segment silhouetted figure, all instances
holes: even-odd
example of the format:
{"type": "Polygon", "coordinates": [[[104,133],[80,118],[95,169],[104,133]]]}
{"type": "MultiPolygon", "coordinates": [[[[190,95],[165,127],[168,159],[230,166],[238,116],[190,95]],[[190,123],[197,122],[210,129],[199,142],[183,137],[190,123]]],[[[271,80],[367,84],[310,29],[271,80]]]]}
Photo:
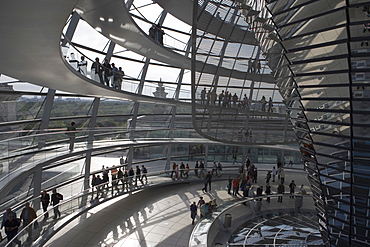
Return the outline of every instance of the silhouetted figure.
{"type": "Polygon", "coordinates": [[[102,72],[103,74],[103,68],[100,62],[99,63],[99,58],[96,58],[94,63],[92,64],[91,71],[93,77],[94,75],[94,78],[91,78],[96,81],[99,78],[100,83],[104,84],[103,77],[102,72]]]}
{"type": "Polygon", "coordinates": [[[66,133],[69,139],[69,148],[70,152],[72,152],[74,148],[74,146],[76,131],[75,122],[73,122],[75,121],[71,122],[71,125],[67,127],[67,133],[66,133]]]}

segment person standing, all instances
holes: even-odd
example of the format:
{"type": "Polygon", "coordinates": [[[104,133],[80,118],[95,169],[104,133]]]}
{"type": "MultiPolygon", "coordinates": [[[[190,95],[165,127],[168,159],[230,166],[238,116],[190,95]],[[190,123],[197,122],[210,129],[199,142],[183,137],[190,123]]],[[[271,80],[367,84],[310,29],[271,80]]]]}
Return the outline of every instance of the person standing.
{"type": "Polygon", "coordinates": [[[290,191],[290,198],[294,198],[294,196],[296,185],[293,179],[292,181],[289,185],[290,191]]]}
{"type": "Polygon", "coordinates": [[[63,201],[63,195],[59,193],[58,194],[55,188],[52,190],[52,194],[51,198],[52,204],[54,208],[54,215],[53,219],[56,219],[57,217],[61,217],[61,214],[59,210],[59,203],[62,199],[63,201]]]}
{"type": "MultiPolygon", "coordinates": [[[[206,176],[208,186],[209,190],[210,192],[211,190],[212,176],[211,172],[208,172],[206,176]]],[[[206,187],[206,193],[207,191],[207,185],[206,187]]]]}
{"type": "Polygon", "coordinates": [[[266,184],[270,182],[271,176],[271,171],[268,171],[266,177],[266,184]]]}
{"type": "Polygon", "coordinates": [[[190,168],[188,162],[185,166],[185,177],[188,178],[189,176],[190,168]]]}
{"type": "Polygon", "coordinates": [[[212,175],[215,174],[216,174],[216,177],[218,175],[217,170],[217,164],[215,160],[213,163],[212,171],[212,175]]]}
{"type": "Polygon", "coordinates": [[[108,189],[109,185],[108,183],[109,181],[109,174],[108,167],[106,167],[108,168],[103,170],[102,179],[102,184],[103,182],[102,188],[103,188],[107,187],[108,189]]]}
{"type": "Polygon", "coordinates": [[[124,70],[123,72],[122,67],[119,67],[118,72],[117,85],[117,89],[121,90],[122,88],[122,84],[123,78],[125,75],[124,70]]]}
{"type": "MultiPolygon", "coordinates": [[[[265,194],[267,195],[269,195],[271,194],[271,187],[269,183],[267,183],[266,186],[265,194]]],[[[270,197],[268,196],[267,197],[266,201],[269,203],[270,203],[270,197]]]]}
{"type": "Polygon", "coordinates": [[[283,195],[285,191],[285,187],[283,183],[282,183],[278,186],[277,191],[278,195],[279,194],[278,198],[278,202],[282,202],[283,195]]]}
{"type": "Polygon", "coordinates": [[[292,167],[293,165],[293,161],[291,159],[289,162],[289,166],[292,167]]]}
{"type": "Polygon", "coordinates": [[[206,96],[206,88],[204,88],[201,92],[201,104],[205,104],[206,100],[205,102],[206,96]]]}
{"type": "Polygon", "coordinates": [[[91,184],[92,192],[94,192],[94,190],[97,185],[97,178],[95,174],[94,173],[91,180],[91,184]]]}
{"type": "Polygon", "coordinates": [[[139,180],[142,184],[143,186],[143,182],[141,178],[141,171],[139,167],[140,166],[136,166],[136,171],[135,182],[135,186],[137,186],[137,181],[139,180]]]}
{"type": "MultiPolygon", "coordinates": [[[[21,241],[14,237],[17,235],[20,224],[19,220],[15,218],[13,214],[9,214],[8,213],[7,218],[4,224],[5,228],[5,232],[7,236],[8,244],[11,240],[12,241],[20,246],[21,246],[21,241]]],[[[12,246],[11,244],[10,246],[12,246]]]]}
{"type": "Polygon", "coordinates": [[[261,103],[261,109],[264,113],[266,110],[266,106],[267,102],[265,96],[262,96],[260,103],[261,103]]]}
{"type": "Polygon", "coordinates": [[[285,172],[284,168],[281,168],[280,175],[281,183],[284,184],[285,180],[285,172]]]}
{"type": "Polygon", "coordinates": [[[196,202],[192,202],[194,203],[190,206],[191,215],[192,223],[193,226],[194,224],[194,223],[197,213],[197,207],[196,202]]]}
{"type": "Polygon", "coordinates": [[[233,196],[237,196],[238,192],[239,185],[240,181],[239,177],[236,177],[232,182],[233,192],[233,196]]]}
{"type": "Polygon", "coordinates": [[[259,60],[257,61],[256,59],[257,64],[256,62],[256,71],[257,73],[261,73],[261,64],[259,60]]]}
{"type": "Polygon", "coordinates": [[[222,165],[219,160],[217,167],[218,173],[217,173],[219,178],[220,176],[221,178],[222,173],[221,175],[222,169],[222,165]]]}
{"type": "Polygon", "coordinates": [[[180,168],[179,170],[180,166],[178,165],[176,165],[175,172],[175,179],[180,180],[180,168]]]}
{"type": "Polygon", "coordinates": [[[203,161],[200,161],[199,170],[200,168],[200,177],[204,177],[205,174],[204,173],[205,167],[203,161]]]}
{"type": "Polygon", "coordinates": [[[130,167],[128,174],[129,180],[129,184],[130,186],[133,185],[133,178],[135,174],[134,169],[133,171],[133,167],[130,167]]]}
{"type": "Polygon", "coordinates": [[[44,221],[46,221],[49,216],[48,211],[47,213],[47,208],[50,202],[50,197],[48,193],[47,194],[47,190],[43,190],[43,191],[41,195],[41,202],[43,210],[44,214],[45,213],[44,217],[44,221]]]}
{"type": "Polygon", "coordinates": [[[203,198],[204,197],[199,197],[198,204],[197,202],[197,207],[200,207],[205,204],[205,202],[203,198]]]}
{"type": "Polygon", "coordinates": [[[157,31],[156,29],[156,25],[154,24],[152,24],[151,28],[149,30],[149,37],[153,39],[154,40],[156,40],[157,31]]]}
{"type": "Polygon", "coordinates": [[[205,192],[207,192],[207,187],[208,183],[207,179],[207,175],[204,175],[203,178],[204,187],[202,189],[203,194],[205,192]]]}
{"type": "Polygon", "coordinates": [[[118,89],[118,81],[119,73],[118,69],[113,62],[111,65],[112,69],[111,67],[111,73],[113,77],[113,80],[112,87],[118,89]]]}
{"type": "Polygon", "coordinates": [[[109,81],[110,83],[110,78],[112,75],[112,68],[110,64],[109,65],[109,61],[106,57],[106,59],[104,59],[103,67],[104,75],[104,81],[108,87],[110,86],[109,81]]]}
{"type": "Polygon", "coordinates": [[[123,183],[123,188],[124,190],[128,190],[129,188],[129,175],[126,169],[123,175],[124,178],[123,183]]]}
{"type": "Polygon", "coordinates": [[[142,184],[145,177],[145,180],[146,184],[147,182],[147,169],[143,164],[142,166],[142,170],[141,168],[142,172],[142,176],[141,178],[142,184]]]}
{"type": "Polygon", "coordinates": [[[69,62],[72,67],[76,70],[78,70],[78,63],[79,63],[77,59],[76,58],[74,53],[71,53],[70,56],[69,62]]]}
{"type": "Polygon", "coordinates": [[[161,26],[162,25],[158,23],[157,25],[156,23],[157,33],[157,40],[163,47],[163,37],[165,34],[166,33],[162,30],[161,26]]]}
{"type": "Polygon", "coordinates": [[[28,233],[28,239],[32,239],[32,231],[33,227],[32,224],[30,224],[33,220],[37,218],[37,215],[35,210],[30,206],[29,202],[27,202],[26,201],[25,206],[23,209],[20,217],[23,222],[23,227],[27,227],[26,230],[28,233]]]}
{"type": "Polygon", "coordinates": [[[269,99],[268,106],[268,112],[273,112],[273,104],[271,96],[269,99]]]}
{"type": "Polygon", "coordinates": [[[173,162],[172,170],[171,173],[171,177],[170,175],[171,179],[175,180],[176,177],[174,179],[173,175],[175,174],[176,175],[176,169],[177,165],[176,162],[173,162]]]}
{"type": "Polygon", "coordinates": [[[69,148],[70,152],[72,152],[74,148],[75,137],[76,133],[76,129],[75,124],[77,124],[73,121],[72,121],[70,126],[67,127],[67,133],[66,133],[69,139],[69,148]]]}
{"type": "Polygon", "coordinates": [[[260,201],[262,201],[262,197],[261,199],[263,192],[263,186],[259,186],[256,190],[256,196],[260,197],[259,200],[260,201]]]}
{"type": "Polygon", "coordinates": [[[117,179],[118,177],[117,186],[120,181],[122,183],[122,187],[124,187],[123,175],[123,171],[121,169],[120,167],[118,170],[117,179]]]}
{"type": "Polygon", "coordinates": [[[87,61],[86,61],[84,56],[81,56],[81,60],[78,64],[78,70],[82,75],[87,76],[87,61]]]}
{"type": "Polygon", "coordinates": [[[99,62],[99,58],[96,58],[94,63],[92,65],[91,69],[92,77],[94,74],[94,78],[91,78],[96,81],[97,81],[98,77],[100,82],[102,84],[104,84],[102,73],[103,73],[103,69],[101,63],[99,62]]]}
{"type": "Polygon", "coordinates": [[[229,176],[228,181],[227,190],[228,188],[228,193],[230,196],[231,192],[232,185],[233,179],[230,177],[232,176],[229,176]]]}
{"type": "Polygon", "coordinates": [[[300,193],[303,195],[307,194],[306,190],[304,189],[304,185],[302,184],[300,188],[300,193]]]}
{"type": "Polygon", "coordinates": [[[95,183],[97,190],[97,197],[102,190],[104,188],[102,187],[103,185],[103,181],[100,176],[101,175],[97,175],[95,179],[95,183]]]}
{"type": "Polygon", "coordinates": [[[272,182],[275,182],[275,177],[277,173],[277,171],[275,167],[276,166],[273,166],[272,173],[272,180],[273,178],[272,182]]]}
{"type": "Polygon", "coordinates": [[[199,167],[198,159],[195,164],[195,169],[194,170],[196,177],[199,177],[198,171],[199,167]]]}
{"type": "Polygon", "coordinates": [[[118,172],[117,168],[113,167],[112,166],[111,173],[111,178],[112,190],[114,186],[118,191],[118,183],[119,181],[117,180],[118,176],[118,172]]]}
{"type": "Polygon", "coordinates": [[[234,153],[232,156],[233,161],[233,165],[236,164],[238,164],[237,159],[237,154],[234,153]]]}
{"type": "Polygon", "coordinates": [[[223,100],[224,96],[224,91],[223,89],[221,93],[218,97],[218,106],[220,106],[221,108],[223,100]]]}

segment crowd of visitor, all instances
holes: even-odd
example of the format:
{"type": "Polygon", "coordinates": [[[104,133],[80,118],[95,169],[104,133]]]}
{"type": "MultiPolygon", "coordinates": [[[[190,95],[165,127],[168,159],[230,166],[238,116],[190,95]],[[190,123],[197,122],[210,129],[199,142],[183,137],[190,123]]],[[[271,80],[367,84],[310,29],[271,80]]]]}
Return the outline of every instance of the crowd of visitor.
{"type": "MultiPolygon", "coordinates": [[[[229,176],[227,187],[229,194],[235,197],[239,196],[242,197],[250,197],[252,198],[262,196],[263,194],[268,195],[272,194],[271,179],[273,183],[277,182],[276,192],[279,196],[278,197],[278,202],[282,202],[283,196],[282,196],[285,192],[285,170],[279,161],[277,165],[277,170],[274,165],[271,170],[268,170],[265,179],[265,186],[258,184],[257,177],[258,179],[258,171],[256,166],[252,163],[247,156],[245,163],[239,167],[239,175],[233,178],[234,177],[229,176]]],[[[296,185],[294,180],[292,180],[289,187],[290,198],[295,198],[296,192],[295,193],[296,185]]],[[[299,193],[302,194],[306,194],[306,192],[303,185],[301,185],[299,193]]],[[[270,197],[266,197],[266,201],[270,204],[270,197]]]]}
{"type": "MultiPolygon", "coordinates": [[[[245,94],[239,97],[236,93],[232,94],[231,92],[223,90],[221,92],[218,96],[216,89],[207,89],[205,86],[200,93],[200,104],[207,105],[213,105],[213,106],[217,105],[222,107],[226,107],[231,108],[229,107],[244,109],[250,109],[252,105],[252,100],[248,99],[248,96],[245,94]]],[[[269,97],[269,102],[264,95],[260,100],[255,102],[254,108],[258,107],[261,111],[266,112],[266,105],[267,107],[267,112],[273,112],[273,102],[271,97],[269,97]]]]}
{"type": "Polygon", "coordinates": [[[126,166],[120,167],[118,168],[114,166],[110,168],[103,166],[101,175],[93,174],[91,181],[92,190],[96,189],[98,195],[103,192],[105,188],[109,188],[109,183],[111,183],[112,188],[116,189],[118,193],[121,187],[122,191],[126,191],[134,187],[138,187],[148,183],[148,178],[147,176],[148,172],[147,168],[143,165],[139,166],[137,165],[134,170],[134,167],[127,168],[126,166]]]}
{"type": "MultiPolygon", "coordinates": [[[[110,63],[106,57],[103,63],[101,63],[99,58],[95,58],[95,60],[92,64],[91,69],[91,79],[99,82],[104,85],[118,89],[121,89],[123,77],[125,74],[121,67],[116,67],[115,63],[110,63]]],[[[80,61],[77,60],[74,53],[70,53],[69,62],[72,67],[86,77],[88,73],[87,68],[88,64],[86,60],[85,61],[85,56],[81,56],[80,61]]]]}

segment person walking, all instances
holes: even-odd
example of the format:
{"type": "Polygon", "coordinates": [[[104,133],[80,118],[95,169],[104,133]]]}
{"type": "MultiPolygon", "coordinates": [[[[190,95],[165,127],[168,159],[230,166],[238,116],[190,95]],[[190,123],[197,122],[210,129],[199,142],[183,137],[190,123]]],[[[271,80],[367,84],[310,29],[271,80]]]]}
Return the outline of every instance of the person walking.
{"type": "Polygon", "coordinates": [[[277,191],[278,195],[279,194],[278,198],[278,202],[282,202],[283,195],[285,191],[285,187],[283,183],[282,183],[278,186],[277,191]]]}
{"type": "Polygon", "coordinates": [[[53,219],[56,219],[57,217],[61,217],[61,214],[59,210],[59,203],[62,199],[63,201],[63,195],[59,193],[58,194],[55,188],[52,190],[52,194],[51,198],[52,204],[54,207],[54,215],[53,219]]]}
{"type": "Polygon", "coordinates": [[[7,208],[5,212],[3,213],[2,220],[1,229],[3,228],[5,223],[8,218],[8,215],[11,214],[12,214],[14,219],[18,218],[16,216],[16,212],[12,211],[12,209],[11,208],[7,208]]]}
{"type": "Polygon", "coordinates": [[[142,184],[145,177],[145,183],[147,183],[147,169],[143,164],[142,166],[142,170],[141,168],[142,172],[142,176],[141,178],[142,184]]]}
{"type": "Polygon", "coordinates": [[[43,190],[42,195],[41,193],[41,198],[40,198],[44,214],[44,219],[42,220],[46,221],[49,216],[48,211],[47,213],[47,208],[50,202],[50,197],[48,193],[47,194],[47,190],[43,190]]]}
{"type": "Polygon", "coordinates": [[[31,207],[29,202],[27,202],[26,201],[25,206],[22,211],[20,217],[23,222],[23,227],[27,227],[26,230],[28,233],[28,238],[26,239],[32,239],[32,232],[33,228],[32,224],[30,224],[33,220],[37,218],[37,215],[35,210],[31,207]]]}
{"type": "Polygon", "coordinates": [[[180,168],[180,176],[182,179],[185,175],[185,164],[182,162],[181,161],[180,168]]]}
{"type": "Polygon", "coordinates": [[[193,204],[191,204],[190,209],[191,213],[192,225],[194,225],[194,223],[197,213],[197,207],[196,202],[193,202],[193,204]]]}
{"type": "Polygon", "coordinates": [[[91,184],[92,192],[94,192],[94,190],[97,184],[97,179],[96,174],[93,174],[91,181],[91,184]]]}
{"type": "Polygon", "coordinates": [[[67,127],[67,133],[66,133],[69,139],[69,148],[70,152],[72,152],[74,148],[75,137],[76,133],[76,129],[75,124],[76,124],[73,120],[70,125],[70,126],[67,127]]]}
{"type": "MultiPolygon", "coordinates": [[[[11,241],[17,244],[19,245],[17,246],[22,246],[20,241],[16,238],[14,237],[17,235],[20,224],[19,220],[15,218],[13,214],[8,214],[4,224],[5,228],[5,232],[7,236],[8,243],[11,241]]],[[[12,244],[9,245],[12,246],[12,244]]]]}

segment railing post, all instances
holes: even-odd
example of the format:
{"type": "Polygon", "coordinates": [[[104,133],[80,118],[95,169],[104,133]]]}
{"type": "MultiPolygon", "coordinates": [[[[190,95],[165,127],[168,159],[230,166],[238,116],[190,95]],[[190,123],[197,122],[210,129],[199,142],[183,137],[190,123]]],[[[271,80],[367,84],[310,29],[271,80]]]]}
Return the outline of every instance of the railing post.
{"type": "Polygon", "coordinates": [[[34,173],[34,179],[33,181],[34,185],[33,192],[33,197],[36,198],[37,198],[34,202],[33,208],[37,211],[39,208],[40,210],[40,197],[41,191],[42,173],[42,169],[40,166],[34,173]]]}
{"type": "Polygon", "coordinates": [[[49,123],[54,99],[56,90],[52,89],[49,89],[44,103],[44,109],[42,118],[39,129],[40,130],[40,134],[44,134],[40,136],[38,140],[38,149],[40,149],[44,147],[46,142],[46,137],[44,131],[44,130],[48,128],[49,123]]]}

